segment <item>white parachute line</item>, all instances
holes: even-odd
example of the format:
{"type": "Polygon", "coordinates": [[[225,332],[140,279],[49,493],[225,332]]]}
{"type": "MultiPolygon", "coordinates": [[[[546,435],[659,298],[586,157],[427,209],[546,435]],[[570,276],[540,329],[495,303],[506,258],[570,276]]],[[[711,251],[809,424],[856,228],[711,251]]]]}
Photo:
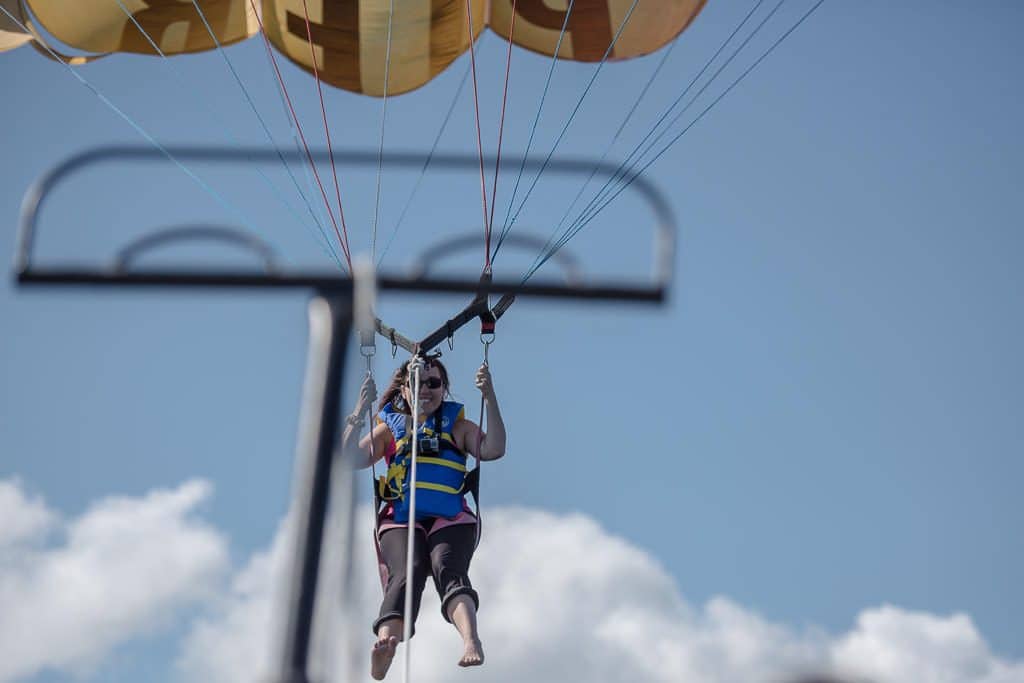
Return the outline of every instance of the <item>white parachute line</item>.
{"type": "MultiPolygon", "coordinates": [[[[619,139],[675,48],[680,42],[678,37],[672,41],[652,72],[640,93],[634,101],[630,109],[614,135],[593,167],[589,175],[580,188],[573,200],[563,214],[556,227],[535,259],[527,273],[535,267],[547,253],[548,249],[552,246],[576,205],[619,139]]],[[[526,275],[521,282],[525,283],[530,275],[526,275]]],[[[555,250],[559,248],[564,245],[559,245],[555,250]]]]}
{"type": "MultiPolygon", "coordinates": [[[[243,210],[214,189],[211,185],[179,159],[140,124],[119,107],[96,86],[83,76],[72,66],[64,61],[54,50],[44,43],[37,42],[54,60],[64,66],[75,79],[89,90],[107,107],[122,119],[149,143],[198,185],[205,192],[226,210],[236,215],[247,228],[258,224],[243,211],[243,210]]],[[[29,29],[0,3],[0,9],[23,33],[30,33],[29,29]]]]}
{"type": "MultiPolygon", "coordinates": [[[[787,0],[780,0],[752,31],[715,71],[673,118],[658,132],[667,117],[682,101],[696,83],[762,4],[764,0],[759,0],[753,8],[713,56],[670,106],[665,111],[649,132],[619,166],[615,174],[611,177],[565,232],[566,240],[578,232],[577,227],[581,221],[589,220],[588,213],[614,189],[613,185],[617,182],[621,184],[643,159],[673,128],[733,61],[745,48],[782,6],[787,0]],[[656,133],[656,137],[648,142],[649,138],[656,133]]],[[[563,241],[559,247],[564,245],[563,241]]]]}
{"type": "Polygon", "coordinates": [[[569,0],[568,5],[559,36],[554,49],[545,84],[539,100],[538,108],[533,121],[525,150],[522,155],[522,161],[520,167],[507,208],[497,243],[491,255],[492,260],[497,254],[506,236],[508,222],[518,194],[518,190],[524,173],[527,160],[538,128],[541,115],[550,87],[554,71],[558,62],[562,42],[565,36],[570,17],[572,13],[575,0],[569,0]]]}
{"type": "MultiPolygon", "coordinates": [[[[300,158],[303,154],[303,147],[296,124],[290,113],[287,99],[282,82],[275,78],[271,78],[285,117],[288,123],[294,147],[300,158]]],[[[299,190],[308,205],[315,206],[319,220],[315,216],[314,219],[324,233],[324,238],[333,258],[341,270],[345,271],[346,267],[337,253],[331,240],[327,235],[325,226],[332,222],[332,217],[328,216],[327,210],[321,202],[310,202],[304,193],[299,190]]],[[[305,163],[300,163],[307,190],[311,196],[316,196],[316,189],[309,165],[305,163]]],[[[268,41],[263,41],[264,53],[268,68],[267,73],[274,73],[274,64],[273,57],[270,52],[271,48],[268,41]]]]}
{"type": "MultiPolygon", "coordinates": [[[[559,247],[578,233],[595,217],[660,158],[743,80],[763,61],[792,33],[823,4],[825,0],[819,0],[801,16],[799,20],[758,57],[756,61],[744,70],[736,79],[687,125],[664,145],[659,152],[638,170],[634,171],[635,165],[629,170],[629,178],[624,181],[614,192],[588,214],[584,211],[573,224],[572,231],[559,247]]],[[[537,271],[539,265],[528,273],[527,278],[537,271]]],[[[557,247],[545,260],[553,254],[557,247]]],[[[673,123],[679,119],[678,115],[673,123]]]]}
{"type": "MultiPolygon", "coordinates": [[[[470,74],[470,65],[467,64],[465,71],[448,108],[447,112],[435,137],[431,149],[426,158],[423,166],[389,237],[377,261],[377,266],[380,267],[408,212],[426,175],[427,170],[433,159],[441,139],[449,122],[470,74]]],[[[483,39],[476,41],[477,50],[483,39]]]]}
{"type": "Polygon", "coordinates": [[[378,163],[376,185],[376,197],[371,242],[371,261],[376,259],[376,247],[382,187],[384,145],[388,95],[390,65],[391,59],[392,33],[394,10],[394,0],[390,0],[389,7],[386,50],[385,61],[383,98],[380,127],[380,137],[378,155],[378,163]]]}
{"type": "Polygon", "coordinates": [[[506,237],[513,227],[554,154],[563,139],[604,66],[627,25],[639,1],[633,0],[603,56],[579,98],[537,173],[534,178],[507,226],[503,228],[502,234],[506,237]]]}
{"type": "MultiPolygon", "coordinates": [[[[310,215],[319,231],[319,235],[313,233],[314,238],[325,253],[340,264],[340,260],[327,239],[323,226],[314,213],[308,199],[299,186],[292,170],[284,158],[276,142],[271,135],[236,73],[235,78],[263,126],[264,131],[277,152],[281,162],[292,181],[310,215]]],[[[164,53],[154,40],[125,5],[123,0],[116,0],[123,13],[162,59],[162,63],[169,71],[183,91],[195,94],[195,90],[189,88],[183,75],[174,65],[169,56],[164,53]]],[[[311,227],[287,199],[279,186],[267,176],[268,175],[257,165],[255,169],[276,197],[298,221],[312,231],[311,227]]],[[[197,97],[206,111],[217,121],[228,140],[237,147],[241,147],[241,141],[217,107],[208,105],[203,97],[197,97]]],[[[207,30],[218,45],[218,49],[223,50],[212,31],[207,23],[207,30]]],[[[201,17],[203,12],[197,8],[201,17]]]]}
{"type": "MultiPolygon", "coordinates": [[[[698,100],[782,6],[787,0],[780,0],[775,6],[708,79],[678,113],[665,125],[665,121],[682,102],[693,87],[713,64],[762,5],[765,0],[758,0],[752,8],[678,96],[664,111],[649,131],[627,156],[580,213],[551,245],[535,259],[534,263],[521,280],[525,283],[548,260],[577,234],[606,206],[637,178],[651,163],[646,164],[639,172],[633,172],[643,159],[698,100]],[[656,134],[654,139],[648,142],[656,134]]],[[[720,100],[720,95],[697,119],[701,118],[720,100]]],[[[555,232],[559,231],[564,223],[565,216],[555,232]]],[[[664,148],[655,158],[659,157],[665,152],[664,148]]],[[[696,120],[687,126],[687,130],[694,124],[696,120]]]]}

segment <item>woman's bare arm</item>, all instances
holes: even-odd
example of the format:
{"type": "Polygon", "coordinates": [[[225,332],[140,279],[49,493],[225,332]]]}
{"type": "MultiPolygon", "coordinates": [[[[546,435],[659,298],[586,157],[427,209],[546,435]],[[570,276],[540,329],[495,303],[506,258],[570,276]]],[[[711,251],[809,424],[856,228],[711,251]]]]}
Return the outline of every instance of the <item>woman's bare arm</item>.
{"type": "Polygon", "coordinates": [[[390,444],[392,436],[388,427],[384,423],[377,424],[356,443],[356,439],[365,424],[366,417],[377,396],[376,387],[372,377],[367,376],[360,389],[360,393],[355,410],[346,419],[341,441],[342,453],[348,453],[350,448],[358,452],[352,454],[352,460],[357,468],[364,468],[369,467],[382,458],[390,444]],[[371,450],[371,437],[373,445],[371,450]]]}
{"type": "Polygon", "coordinates": [[[481,460],[495,460],[504,456],[506,447],[506,431],[488,366],[484,363],[477,372],[475,383],[483,395],[488,429],[486,433],[476,424],[468,420],[462,420],[455,426],[460,433],[457,437],[459,446],[481,460]]]}

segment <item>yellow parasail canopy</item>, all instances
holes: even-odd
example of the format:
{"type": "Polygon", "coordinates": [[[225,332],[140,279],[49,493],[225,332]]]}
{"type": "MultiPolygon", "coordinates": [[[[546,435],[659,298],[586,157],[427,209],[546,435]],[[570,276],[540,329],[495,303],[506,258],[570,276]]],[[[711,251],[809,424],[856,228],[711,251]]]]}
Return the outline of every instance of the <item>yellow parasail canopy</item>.
{"type": "Polygon", "coordinates": [[[14,49],[30,41],[32,37],[18,26],[18,24],[8,17],[8,13],[16,17],[19,16],[18,0],[0,0],[0,6],[8,12],[0,11],[0,52],[14,49]]]}
{"type": "MultiPolygon", "coordinates": [[[[423,86],[464,53],[477,38],[486,27],[515,44],[546,55],[553,55],[563,26],[567,25],[558,58],[588,62],[600,61],[633,4],[633,0],[575,0],[566,22],[569,0],[516,0],[514,35],[509,35],[513,17],[513,0],[226,0],[198,0],[202,16],[191,0],[7,0],[0,0],[1,5],[24,20],[30,36],[0,12],[0,51],[12,49],[31,40],[45,42],[44,32],[73,48],[97,55],[121,52],[157,54],[122,7],[126,8],[165,55],[211,50],[250,38],[260,31],[260,22],[270,43],[294,63],[312,73],[314,61],[321,80],[342,89],[375,96],[384,95],[385,68],[390,54],[387,94],[400,94],[423,86]],[[390,52],[388,46],[389,13],[392,7],[390,52]]],[[[637,3],[609,58],[623,59],[651,53],[679,35],[699,13],[707,0],[650,0],[637,3]]]]}

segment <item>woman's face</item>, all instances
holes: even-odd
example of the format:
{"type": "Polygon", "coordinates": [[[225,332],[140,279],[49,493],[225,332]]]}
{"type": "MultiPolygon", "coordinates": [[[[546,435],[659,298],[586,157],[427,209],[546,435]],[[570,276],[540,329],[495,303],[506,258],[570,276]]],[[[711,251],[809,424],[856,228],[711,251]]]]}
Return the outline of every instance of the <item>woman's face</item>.
{"type": "MultiPolygon", "coordinates": [[[[428,368],[421,374],[419,398],[419,412],[423,415],[430,415],[439,408],[443,400],[445,389],[439,368],[433,366],[428,368]]],[[[402,395],[410,409],[413,404],[412,395],[408,386],[403,386],[402,395]]]]}

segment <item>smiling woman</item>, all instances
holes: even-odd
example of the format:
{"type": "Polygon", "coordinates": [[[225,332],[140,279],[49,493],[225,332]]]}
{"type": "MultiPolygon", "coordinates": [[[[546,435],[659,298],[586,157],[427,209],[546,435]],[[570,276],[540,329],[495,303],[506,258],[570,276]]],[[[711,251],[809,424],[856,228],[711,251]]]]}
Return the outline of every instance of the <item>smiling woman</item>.
{"type": "MultiPolygon", "coordinates": [[[[481,460],[494,460],[505,455],[506,433],[487,364],[481,365],[474,380],[487,408],[489,434],[466,418],[463,405],[445,399],[449,391],[448,371],[436,357],[417,357],[397,369],[380,402],[375,425],[359,444],[368,467],[383,458],[388,465],[387,474],[378,481],[376,538],[384,594],[378,618],[372,626],[377,638],[371,654],[371,675],[378,680],[385,678],[399,641],[412,635],[429,567],[441,602],[442,617],[454,625],[465,643],[459,666],[481,665],[484,657],[475,619],[480,600],[467,574],[479,536],[479,519],[464,499],[473,488],[467,469],[467,453],[481,460]],[[406,593],[410,572],[412,576],[412,594],[406,593]]],[[[354,439],[376,391],[372,377],[368,377],[361,390],[359,401],[342,439],[346,445],[354,439]]]]}

